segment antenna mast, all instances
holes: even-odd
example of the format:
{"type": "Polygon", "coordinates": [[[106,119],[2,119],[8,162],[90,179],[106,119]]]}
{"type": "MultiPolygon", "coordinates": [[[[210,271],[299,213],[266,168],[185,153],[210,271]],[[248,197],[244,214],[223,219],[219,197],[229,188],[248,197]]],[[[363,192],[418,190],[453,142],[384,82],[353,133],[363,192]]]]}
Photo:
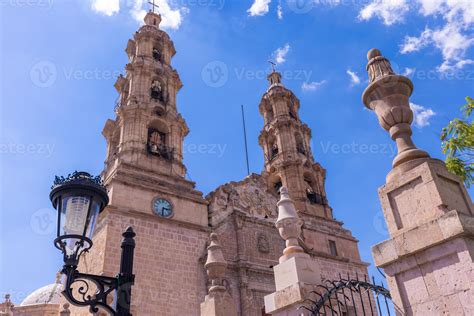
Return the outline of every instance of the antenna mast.
{"type": "Polygon", "coordinates": [[[243,126],[244,137],[245,149],[246,160],[247,174],[250,175],[249,163],[248,150],[247,140],[246,127],[244,111],[244,107],[245,106],[241,105],[242,118],[243,126]]]}

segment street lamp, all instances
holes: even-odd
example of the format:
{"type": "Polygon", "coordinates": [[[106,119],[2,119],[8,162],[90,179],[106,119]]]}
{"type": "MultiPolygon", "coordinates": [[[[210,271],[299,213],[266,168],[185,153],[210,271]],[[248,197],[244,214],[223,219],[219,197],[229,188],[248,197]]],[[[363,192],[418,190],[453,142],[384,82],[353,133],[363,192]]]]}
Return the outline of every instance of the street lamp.
{"type": "Polygon", "coordinates": [[[93,244],[91,239],[94,231],[96,221],[99,214],[109,202],[107,192],[101,181],[100,177],[92,177],[89,173],[77,171],[65,178],[56,176],[50,195],[51,202],[58,213],[57,225],[57,236],[54,242],[55,247],[62,251],[64,264],[61,272],[66,275],[66,280],[63,294],[70,303],[77,306],[89,306],[90,313],[97,313],[101,307],[112,315],[123,316],[130,316],[131,288],[134,282],[133,267],[133,260],[135,244],[134,238],[136,234],[130,226],[123,234],[120,273],[115,277],[111,277],[81,273],[77,271],[80,256],[91,248],[93,244]],[[115,291],[114,306],[109,306],[107,302],[108,295],[115,291]]]}

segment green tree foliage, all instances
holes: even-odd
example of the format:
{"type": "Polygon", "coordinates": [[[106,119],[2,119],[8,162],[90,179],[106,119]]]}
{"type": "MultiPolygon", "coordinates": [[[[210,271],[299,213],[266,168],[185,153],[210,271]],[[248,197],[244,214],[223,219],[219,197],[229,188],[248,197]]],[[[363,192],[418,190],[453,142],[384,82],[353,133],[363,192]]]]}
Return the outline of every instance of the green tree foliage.
{"type": "Polygon", "coordinates": [[[466,98],[467,104],[462,107],[463,119],[457,118],[453,120],[443,129],[441,137],[442,143],[442,148],[443,152],[446,156],[446,165],[449,170],[463,179],[467,187],[474,183],[474,122],[470,117],[474,110],[474,99],[468,97],[466,98]]]}

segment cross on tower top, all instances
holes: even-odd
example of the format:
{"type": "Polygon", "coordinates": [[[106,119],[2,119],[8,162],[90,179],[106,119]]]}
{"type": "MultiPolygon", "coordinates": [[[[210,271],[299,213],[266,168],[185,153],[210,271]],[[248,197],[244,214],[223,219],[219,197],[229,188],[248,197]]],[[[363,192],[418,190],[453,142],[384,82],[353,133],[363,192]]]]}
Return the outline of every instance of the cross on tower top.
{"type": "Polygon", "coordinates": [[[272,68],[272,72],[275,72],[275,68],[276,64],[273,60],[269,60],[267,61],[271,64],[272,68]]]}
{"type": "Polygon", "coordinates": [[[158,8],[160,7],[156,4],[155,5],[155,0],[153,0],[148,2],[152,7],[152,12],[155,13],[155,7],[158,8]]]}

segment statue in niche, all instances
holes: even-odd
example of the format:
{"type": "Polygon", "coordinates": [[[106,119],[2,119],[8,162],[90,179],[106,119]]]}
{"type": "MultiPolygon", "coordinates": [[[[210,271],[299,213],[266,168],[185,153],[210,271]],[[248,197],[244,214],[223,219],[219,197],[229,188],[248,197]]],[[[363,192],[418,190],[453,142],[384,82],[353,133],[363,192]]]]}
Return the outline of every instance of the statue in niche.
{"type": "Polygon", "coordinates": [[[293,110],[290,110],[289,113],[290,117],[294,119],[297,119],[296,115],[294,114],[293,110]]]}
{"type": "Polygon", "coordinates": [[[275,142],[272,146],[271,151],[271,156],[270,160],[274,159],[277,154],[279,153],[279,149],[277,144],[275,142]]]}
{"type": "Polygon", "coordinates": [[[308,181],[306,181],[307,184],[306,193],[308,200],[313,204],[321,204],[321,202],[322,202],[320,197],[313,189],[308,181]]]}
{"type": "Polygon", "coordinates": [[[155,80],[152,82],[151,91],[151,98],[157,100],[163,101],[163,96],[161,83],[157,80],[155,80]]]}
{"type": "Polygon", "coordinates": [[[157,48],[153,48],[152,54],[153,58],[157,61],[161,61],[161,58],[162,56],[160,52],[157,48]]]}
{"type": "Polygon", "coordinates": [[[280,196],[280,189],[282,186],[282,182],[280,181],[276,182],[274,185],[274,189],[278,196],[279,194],[280,196]]]}
{"type": "Polygon", "coordinates": [[[228,199],[234,208],[240,206],[240,196],[238,192],[234,189],[231,189],[230,193],[229,191],[228,199]]]}
{"type": "Polygon", "coordinates": [[[305,155],[306,153],[305,147],[304,146],[302,142],[300,141],[298,141],[297,144],[297,151],[302,154],[305,155]]]}
{"type": "Polygon", "coordinates": [[[150,133],[149,140],[149,147],[152,152],[157,153],[158,153],[159,149],[163,144],[164,136],[165,135],[157,131],[153,131],[150,133]]]}
{"type": "Polygon", "coordinates": [[[161,132],[157,130],[150,130],[149,133],[148,143],[147,145],[148,151],[152,154],[162,157],[168,160],[172,160],[173,158],[173,148],[168,147],[166,141],[166,134],[161,132]]]}

